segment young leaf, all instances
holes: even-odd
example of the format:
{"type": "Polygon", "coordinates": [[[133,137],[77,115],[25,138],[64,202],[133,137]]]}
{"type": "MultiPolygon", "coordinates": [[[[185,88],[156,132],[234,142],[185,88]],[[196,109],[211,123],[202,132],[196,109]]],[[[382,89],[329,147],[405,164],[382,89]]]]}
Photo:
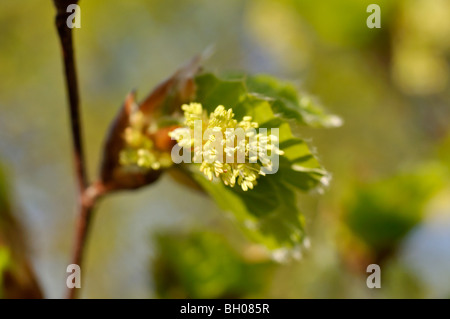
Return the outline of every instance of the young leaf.
{"type": "Polygon", "coordinates": [[[296,205],[296,198],[294,192],[288,187],[282,183],[278,183],[272,176],[267,176],[259,181],[254,190],[247,192],[242,191],[239,187],[231,188],[226,186],[222,183],[217,181],[212,182],[205,178],[203,174],[195,172],[191,175],[215,201],[222,210],[232,213],[232,217],[249,237],[256,242],[264,245],[271,250],[282,248],[294,248],[304,240],[304,233],[303,220],[296,205]]]}
{"type": "MultiPolygon", "coordinates": [[[[279,147],[284,153],[280,158],[279,169],[277,173],[259,178],[256,186],[250,191],[244,191],[238,187],[229,187],[218,181],[210,181],[201,173],[195,165],[190,167],[189,172],[194,180],[204,188],[223,210],[232,212],[234,218],[238,223],[251,238],[272,250],[281,249],[282,254],[287,248],[297,252],[305,237],[303,219],[296,204],[295,190],[308,191],[326,184],[328,180],[328,173],[324,170],[303,140],[293,136],[289,123],[301,123],[311,124],[311,121],[307,122],[302,114],[306,114],[305,106],[300,103],[296,104],[296,113],[290,113],[286,110],[281,113],[280,104],[288,102],[293,103],[297,95],[290,91],[286,84],[277,84],[271,80],[269,89],[262,85],[256,87],[255,83],[267,83],[261,80],[266,78],[244,78],[222,79],[212,74],[201,74],[195,78],[197,89],[195,101],[202,104],[203,108],[209,113],[213,112],[218,105],[224,105],[226,109],[232,108],[236,118],[239,122],[244,116],[251,116],[253,121],[260,123],[259,128],[267,128],[268,132],[275,128],[279,128],[279,147]],[[249,89],[254,88],[256,92],[249,89]]],[[[325,125],[327,114],[321,113],[320,124],[325,125]]]]}
{"type": "Polygon", "coordinates": [[[304,94],[299,94],[298,90],[291,84],[286,82],[282,82],[268,75],[258,75],[246,77],[246,84],[250,92],[256,93],[274,99],[272,106],[274,112],[281,115],[286,119],[294,119],[299,123],[314,127],[336,127],[341,126],[342,121],[338,116],[326,113],[322,107],[310,97],[304,94]]]}

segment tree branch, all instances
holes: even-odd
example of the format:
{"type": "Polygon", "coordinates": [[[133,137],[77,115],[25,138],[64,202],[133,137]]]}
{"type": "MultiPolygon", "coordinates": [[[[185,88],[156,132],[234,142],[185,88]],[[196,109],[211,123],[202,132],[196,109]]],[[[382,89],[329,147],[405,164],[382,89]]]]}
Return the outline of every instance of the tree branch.
{"type": "MultiPolygon", "coordinates": [[[[89,227],[91,223],[92,212],[93,212],[95,205],[100,197],[107,192],[105,187],[100,183],[95,183],[84,191],[81,197],[81,203],[76,228],[75,240],[72,260],[72,264],[76,264],[81,267],[83,260],[83,255],[86,245],[86,240],[88,236],[89,231],[89,227]]],[[[75,288],[69,288],[67,296],[68,299],[74,299],[77,297],[77,293],[79,289],[75,288]]]]}
{"type": "Polygon", "coordinates": [[[67,27],[66,22],[70,14],[66,12],[68,4],[77,4],[79,0],[53,0],[57,11],[57,13],[55,21],[61,44],[65,71],[66,85],[69,101],[70,115],[75,169],[79,193],[81,195],[88,185],[84,163],[84,155],[82,143],[82,132],[80,120],[79,99],[78,86],[73,46],[72,29],[67,27]]]}
{"type": "MultiPolygon", "coordinates": [[[[72,142],[75,171],[78,189],[78,216],[72,263],[81,266],[83,258],[83,253],[93,210],[96,200],[102,195],[104,188],[98,183],[88,187],[88,183],[86,173],[82,140],[82,129],[80,117],[79,99],[78,86],[73,45],[72,29],[67,26],[66,22],[71,13],[66,12],[67,8],[70,4],[77,4],[79,0],[53,0],[55,6],[57,11],[55,21],[61,45],[64,67],[69,106],[72,136],[72,142]]],[[[72,299],[76,297],[77,289],[73,288],[68,290],[68,298],[72,299]]]]}

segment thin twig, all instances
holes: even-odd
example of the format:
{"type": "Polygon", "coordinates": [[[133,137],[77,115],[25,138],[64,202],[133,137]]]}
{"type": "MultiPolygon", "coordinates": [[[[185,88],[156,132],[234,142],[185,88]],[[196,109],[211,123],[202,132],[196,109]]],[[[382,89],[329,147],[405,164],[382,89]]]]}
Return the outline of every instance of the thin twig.
{"type": "Polygon", "coordinates": [[[61,44],[64,63],[66,83],[69,101],[72,136],[73,143],[74,161],[79,192],[81,195],[88,185],[86,175],[86,171],[84,165],[84,155],[82,143],[82,130],[80,121],[79,100],[78,86],[73,45],[72,29],[66,25],[67,18],[69,17],[70,13],[66,12],[68,4],[77,4],[79,0],[54,0],[54,3],[57,9],[57,13],[55,21],[61,44]]]}
{"type": "MultiPolygon", "coordinates": [[[[106,193],[106,190],[101,183],[95,183],[86,189],[83,193],[81,198],[81,202],[80,209],[77,222],[75,235],[76,235],[74,246],[74,250],[72,258],[72,263],[81,266],[83,262],[83,258],[84,252],[86,245],[86,240],[88,236],[89,227],[91,223],[92,212],[93,212],[96,203],[101,196],[106,193]]],[[[67,298],[70,299],[75,299],[77,296],[78,289],[74,288],[69,288],[67,298]]]]}
{"type": "MultiPolygon", "coordinates": [[[[72,263],[81,266],[83,258],[84,248],[85,245],[91,218],[92,214],[93,206],[82,206],[79,213],[77,222],[76,231],[76,237],[75,241],[73,254],[72,259],[72,263]]],[[[74,288],[68,288],[66,299],[76,299],[78,295],[78,290],[80,289],[74,288]]]]}
{"type": "MultiPolygon", "coordinates": [[[[103,188],[98,184],[88,187],[88,183],[86,175],[82,138],[82,130],[80,118],[78,85],[75,64],[73,45],[72,29],[67,26],[66,22],[70,14],[67,12],[67,7],[71,4],[77,4],[79,0],[53,0],[57,11],[55,22],[61,44],[65,72],[66,86],[68,94],[72,135],[72,141],[75,171],[78,187],[78,216],[72,263],[81,267],[85,245],[92,213],[95,203],[98,198],[103,192],[103,188]]],[[[75,298],[78,289],[73,288],[69,289],[68,294],[68,298],[75,298]]]]}

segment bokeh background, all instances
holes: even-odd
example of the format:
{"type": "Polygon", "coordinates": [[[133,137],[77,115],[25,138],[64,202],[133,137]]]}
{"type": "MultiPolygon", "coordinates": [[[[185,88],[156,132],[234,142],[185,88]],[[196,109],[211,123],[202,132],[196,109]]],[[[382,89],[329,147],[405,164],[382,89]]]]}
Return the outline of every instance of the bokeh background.
{"type": "MultiPolygon", "coordinates": [[[[323,164],[334,176],[325,194],[299,194],[299,204],[306,217],[311,246],[300,261],[277,264],[245,239],[213,202],[200,193],[181,186],[166,175],[154,185],[138,191],[114,194],[101,202],[94,220],[84,267],[82,298],[226,297],[323,298],[450,298],[450,84],[450,2],[445,0],[378,0],[381,10],[381,29],[369,29],[366,25],[368,0],[321,1],[295,0],[165,0],[103,1],[81,1],[81,28],[74,31],[82,106],[85,144],[90,177],[96,176],[104,133],[127,93],[135,88],[141,98],[192,56],[213,45],[215,54],[205,63],[210,70],[221,72],[233,70],[269,74],[297,83],[299,88],[314,95],[332,112],[342,117],[345,125],[336,129],[302,129],[301,134],[317,151],[323,164]],[[382,289],[368,289],[366,268],[371,262],[381,265],[382,289]]],[[[1,295],[8,296],[8,268],[26,286],[30,263],[47,298],[64,297],[67,265],[70,259],[76,207],[69,124],[59,45],[54,26],[54,9],[51,1],[2,0],[0,14],[0,160],[2,168],[0,206],[0,285],[4,286],[1,295]],[[27,243],[13,244],[19,241],[19,227],[27,243]]]]}

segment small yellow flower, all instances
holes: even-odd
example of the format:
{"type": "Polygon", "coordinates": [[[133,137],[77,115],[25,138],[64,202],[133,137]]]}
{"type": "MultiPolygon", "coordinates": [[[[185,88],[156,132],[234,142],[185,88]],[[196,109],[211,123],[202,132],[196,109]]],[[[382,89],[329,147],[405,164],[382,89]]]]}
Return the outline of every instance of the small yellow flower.
{"type": "Polygon", "coordinates": [[[194,122],[197,120],[202,120],[202,113],[203,115],[202,105],[198,103],[190,103],[189,105],[187,104],[182,105],[182,107],[181,107],[184,112],[185,120],[184,124],[188,127],[192,129],[194,128],[194,122]]]}
{"type": "Polygon", "coordinates": [[[236,183],[245,191],[254,188],[260,175],[265,175],[261,167],[271,170],[270,154],[275,153],[280,155],[284,153],[271,143],[276,141],[276,136],[272,135],[266,136],[262,134],[256,134],[256,130],[259,126],[257,122],[252,122],[252,116],[246,116],[239,122],[234,118],[234,114],[231,108],[227,110],[223,105],[219,105],[208,117],[201,104],[195,103],[182,105],[184,113],[186,127],[176,129],[168,134],[176,140],[181,147],[193,147],[193,160],[201,159],[200,171],[210,180],[219,177],[226,186],[234,187],[236,183]],[[195,147],[194,135],[194,121],[202,120],[202,127],[200,147],[195,147]],[[245,137],[240,139],[235,143],[236,136],[234,132],[239,128],[245,133],[245,137]],[[221,149],[217,150],[216,136],[226,137],[221,140],[221,149]],[[242,163],[238,159],[241,153],[245,159],[242,163]],[[228,158],[234,159],[231,163],[226,160],[228,158]],[[186,134],[186,130],[190,130],[190,134],[186,134]]]}
{"type": "Polygon", "coordinates": [[[139,111],[135,111],[130,117],[129,126],[124,131],[123,137],[126,145],[121,151],[119,155],[119,163],[124,166],[129,168],[133,167],[144,170],[157,170],[161,168],[168,167],[172,165],[170,154],[156,150],[153,142],[146,132],[144,115],[139,111]]]}

